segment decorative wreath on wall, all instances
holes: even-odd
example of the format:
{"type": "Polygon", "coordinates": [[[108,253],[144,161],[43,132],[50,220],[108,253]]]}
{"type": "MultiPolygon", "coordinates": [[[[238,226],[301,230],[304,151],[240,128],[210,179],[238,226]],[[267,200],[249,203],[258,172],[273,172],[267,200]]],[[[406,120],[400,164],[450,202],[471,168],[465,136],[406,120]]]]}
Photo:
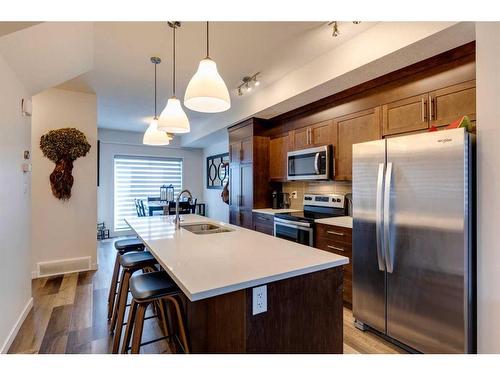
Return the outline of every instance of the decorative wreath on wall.
{"type": "Polygon", "coordinates": [[[50,180],[52,192],[55,197],[62,200],[68,200],[71,196],[71,191],[74,181],[72,174],[73,167],[73,163],[77,158],[85,156],[89,151],[91,147],[84,133],[75,128],[60,128],[62,129],[52,130],[42,136],[40,140],[40,147],[44,156],[51,160],[56,164],[54,169],[50,176],[50,180]]]}

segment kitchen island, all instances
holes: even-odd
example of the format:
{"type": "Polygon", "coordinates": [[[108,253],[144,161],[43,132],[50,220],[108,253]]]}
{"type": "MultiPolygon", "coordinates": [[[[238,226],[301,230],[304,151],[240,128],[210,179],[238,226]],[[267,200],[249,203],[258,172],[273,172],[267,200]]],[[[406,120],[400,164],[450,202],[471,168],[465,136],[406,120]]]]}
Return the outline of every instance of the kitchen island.
{"type": "Polygon", "coordinates": [[[184,293],[186,319],[192,353],[342,353],[343,320],[342,303],[342,266],[348,263],[348,258],[196,215],[183,215],[182,228],[177,231],[170,216],[157,216],[128,219],[127,223],[143,241],[147,247],[184,293]],[[267,311],[253,315],[253,287],[266,285],[267,311]],[[203,226],[195,224],[209,224],[220,229],[204,232],[192,230],[203,226]]]}

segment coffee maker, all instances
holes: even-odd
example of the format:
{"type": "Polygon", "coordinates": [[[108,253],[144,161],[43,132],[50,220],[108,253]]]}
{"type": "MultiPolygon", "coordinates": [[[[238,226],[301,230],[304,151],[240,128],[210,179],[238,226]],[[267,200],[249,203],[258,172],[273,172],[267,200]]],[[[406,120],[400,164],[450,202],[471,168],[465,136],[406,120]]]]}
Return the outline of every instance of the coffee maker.
{"type": "Polygon", "coordinates": [[[279,192],[275,190],[274,190],[272,194],[272,208],[275,209],[286,209],[290,208],[290,197],[289,193],[279,192]]]}

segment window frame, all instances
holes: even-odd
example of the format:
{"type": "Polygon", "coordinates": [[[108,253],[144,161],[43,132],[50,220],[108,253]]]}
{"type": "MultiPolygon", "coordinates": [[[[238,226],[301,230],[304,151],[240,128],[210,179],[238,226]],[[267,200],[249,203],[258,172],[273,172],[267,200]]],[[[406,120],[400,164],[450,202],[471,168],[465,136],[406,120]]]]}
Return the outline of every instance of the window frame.
{"type": "MultiPolygon", "coordinates": [[[[112,212],[113,222],[113,232],[119,235],[123,235],[130,231],[129,227],[117,225],[119,220],[116,210],[118,202],[118,197],[119,195],[117,191],[118,186],[117,179],[117,168],[116,164],[117,160],[136,160],[148,162],[149,161],[172,162],[180,163],[180,183],[179,188],[182,190],[184,178],[184,159],[181,157],[167,157],[157,156],[139,155],[117,154],[113,155],[113,208],[112,212]]],[[[158,185],[158,193],[153,196],[159,196],[159,189],[161,185],[165,184],[168,186],[171,182],[164,181],[158,185]]],[[[146,197],[142,196],[137,197],[145,200],[147,204],[147,196],[152,196],[153,194],[148,194],[146,197]]],[[[174,192],[178,193],[178,187],[174,184],[174,192]]]]}

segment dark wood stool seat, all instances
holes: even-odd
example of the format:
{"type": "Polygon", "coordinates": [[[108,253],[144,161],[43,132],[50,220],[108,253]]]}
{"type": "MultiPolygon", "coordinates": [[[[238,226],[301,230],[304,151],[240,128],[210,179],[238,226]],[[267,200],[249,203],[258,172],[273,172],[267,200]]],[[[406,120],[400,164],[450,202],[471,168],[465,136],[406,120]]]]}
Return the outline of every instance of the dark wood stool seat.
{"type": "Polygon", "coordinates": [[[130,282],[130,292],[133,298],[130,309],[125,335],[122,346],[121,353],[127,353],[130,348],[131,354],[139,354],[140,347],[163,339],[169,339],[173,336],[169,334],[167,311],[169,311],[167,304],[171,303],[175,309],[176,319],[178,326],[179,336],[175,336],[185,353],[189,353],[189,346],[185,329],[185,325],[180,302],[177,298],[181,293],[180,289],[165,271],[161,271],[142,274],[137,274],[131,277],[130,282]],[[157,339],[146,342],[142,342],[142,334],[146,311],[150,303],[160,303],[165,336],[157,339]],[[133,344],[129,347],[131,339],[133,344]]]}
{"type": "Polygon", "coordinates": [[[139,270],[143,270],[143,272],[148,272],[157,271],[156,267],[157,262],[153,255],[148,251],[133,251],[119,256],[119,264],[122,269],[118,294],[116,295],[115,306],[112,315],[110,327],[110,332],[114,333],[113,346],[112,353],[118,353],[124,321],[129,289],[129,281],[133,273],[139,270]]]}
{"type": "Polygon", "coordinates": [[[115,301],[115,297],[117,292],[117,287],[119,283],[120,266],[119,261],[120,256],[128,252],[135,251],[142,251],[146,248],[143,243],[140,239],[136,238],[128,239],[115,241],[114,245],[117,252],[115,259],[114,269],[112,275],[110,288],[108,296],[108,320],[110,320],[112,316],[114,308],[115,301]]]}

